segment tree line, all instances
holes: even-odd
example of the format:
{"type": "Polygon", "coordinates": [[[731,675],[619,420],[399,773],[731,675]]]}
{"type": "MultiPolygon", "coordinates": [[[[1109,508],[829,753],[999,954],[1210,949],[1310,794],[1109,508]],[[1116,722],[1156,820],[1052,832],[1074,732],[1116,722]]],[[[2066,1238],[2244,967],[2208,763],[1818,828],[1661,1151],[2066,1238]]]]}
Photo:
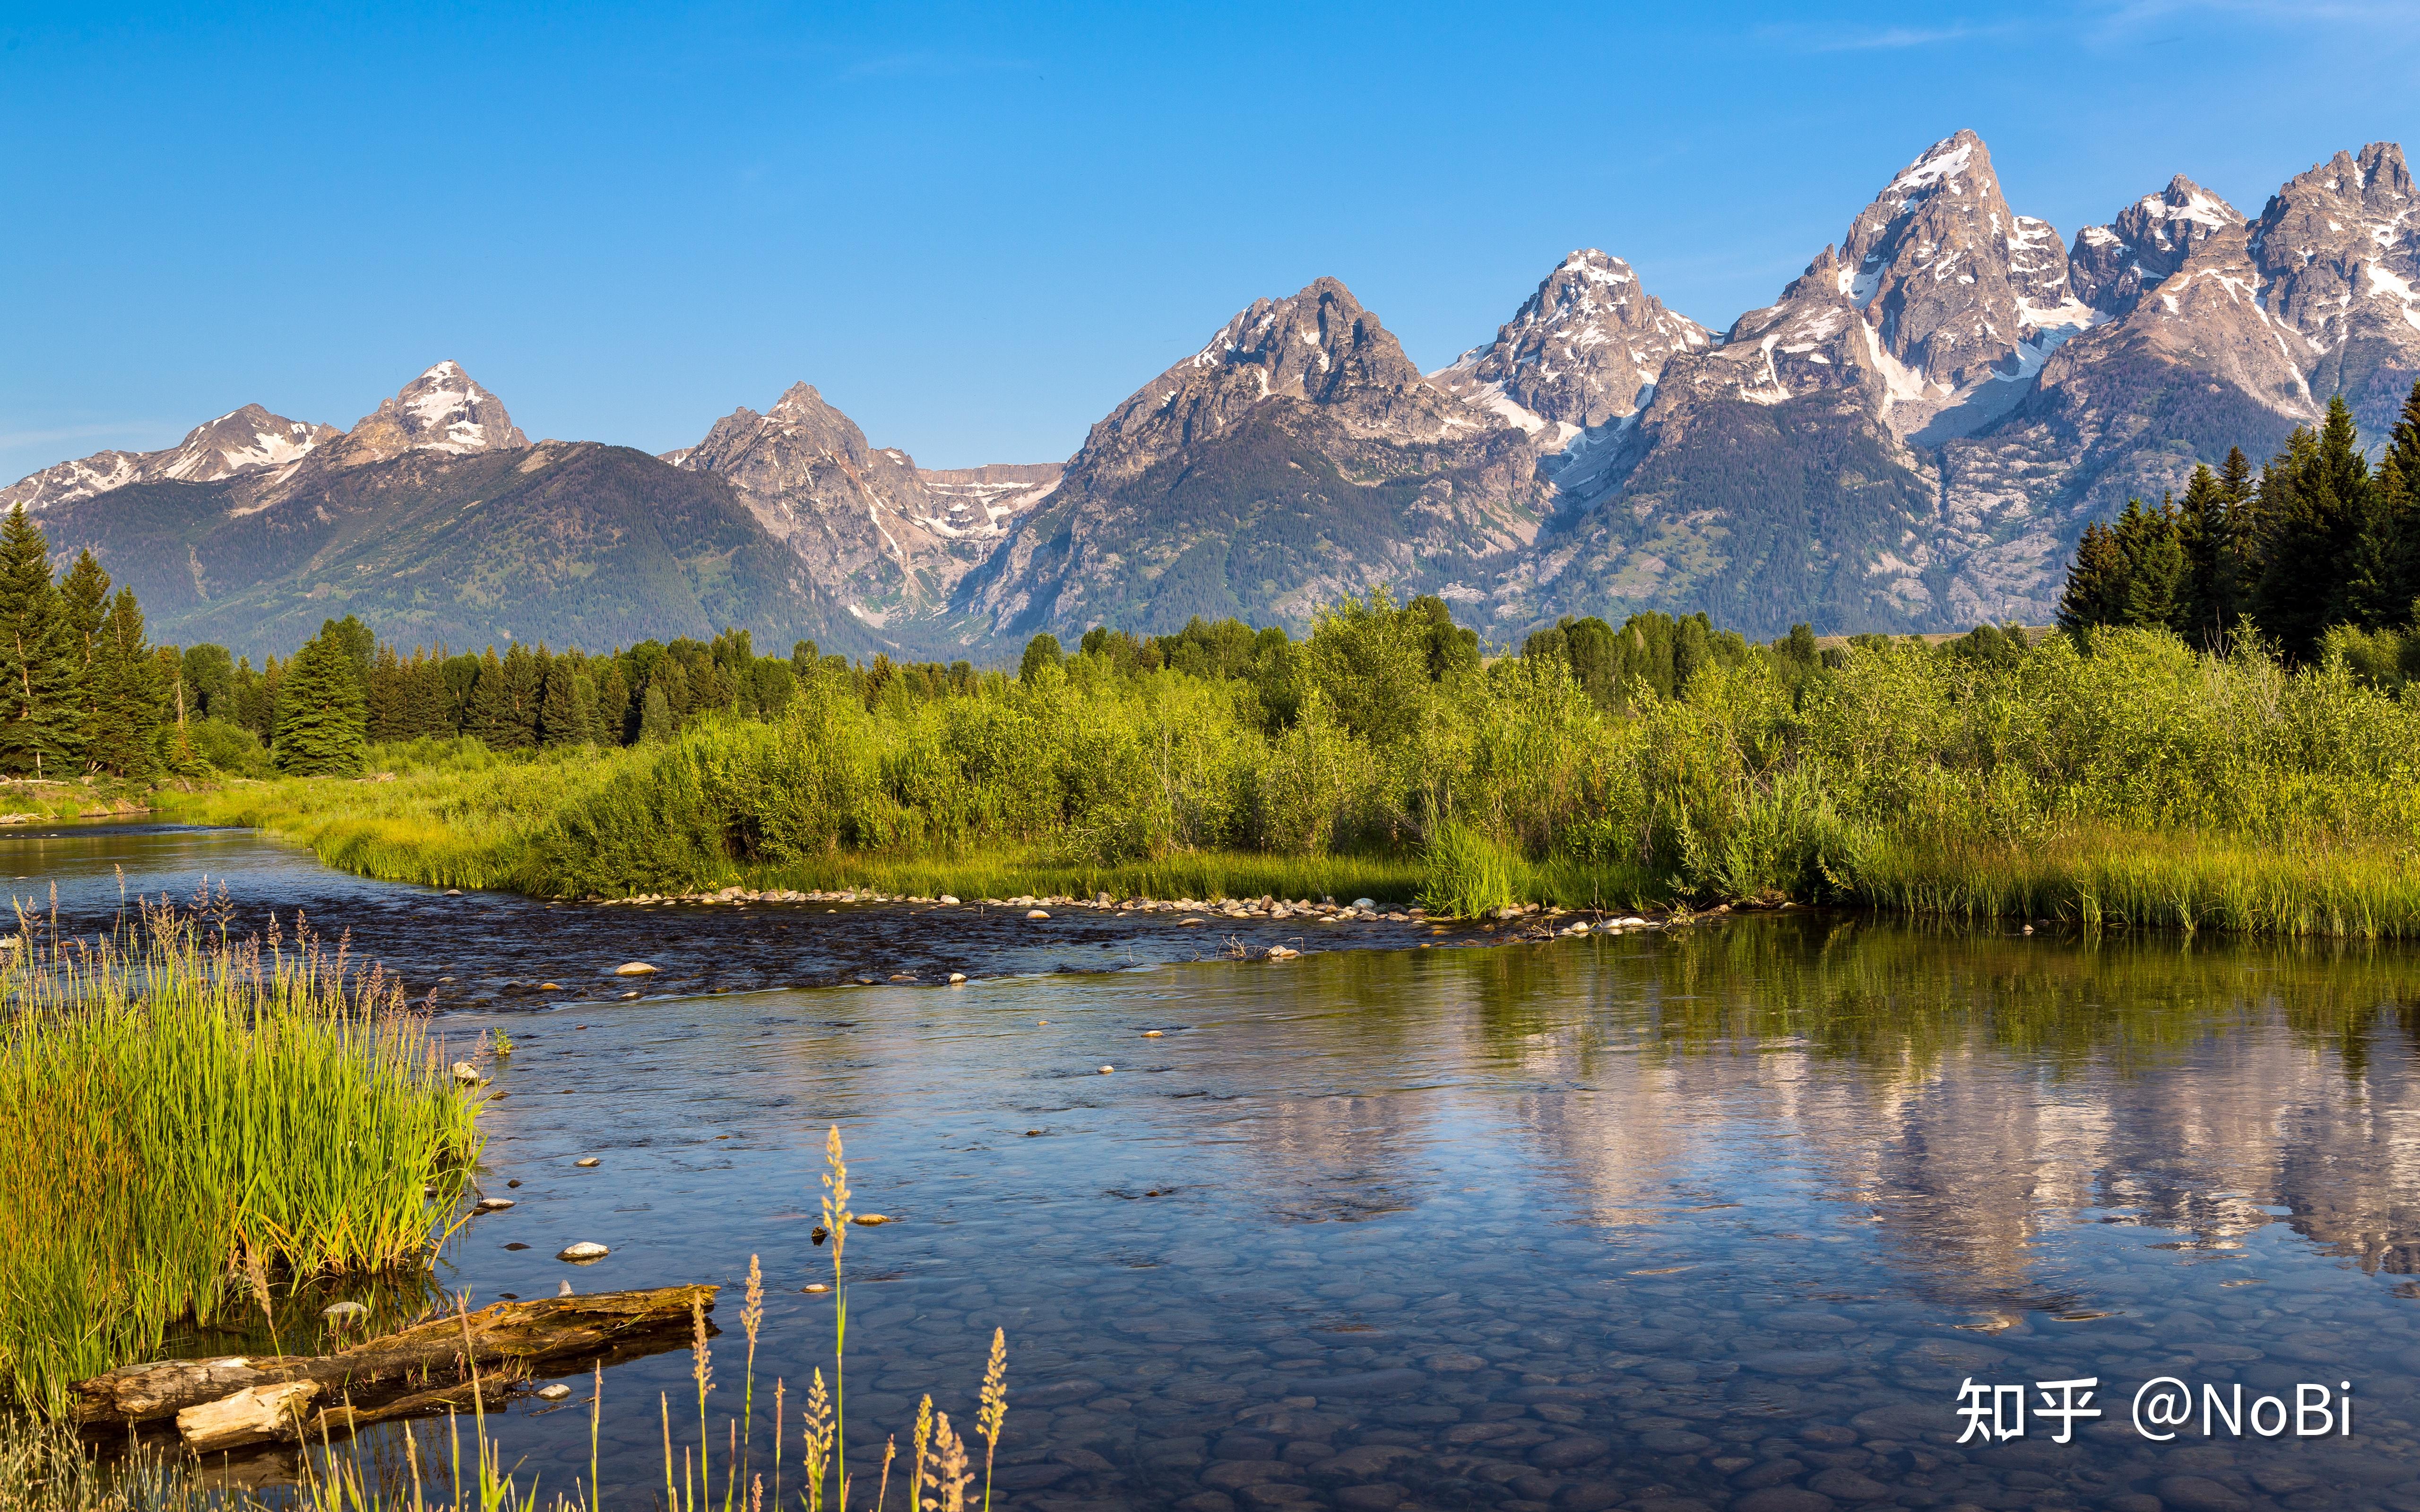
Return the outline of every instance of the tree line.
{"type": "Polygon", "coordinates": [[[2062,627],[2150,626],[2169,629],[2198,649],[2223,651],[2247,625],[2295,662],[2315,660],[2331,633],[2398,639],[2412,630],[2420,592],[2420,384],[2415,384],[2374,466],[2365,455],[2350,409],[2338,394],[2319,427],[2298,427],[2255,479],[2242,449],[2233,449],[2219,471],[2197,467],[2180,501],[2165,497],[2156,509],[2133,499],[2116,521],[2087,525],[2072,560],[2057,613],[2062,627]]]}

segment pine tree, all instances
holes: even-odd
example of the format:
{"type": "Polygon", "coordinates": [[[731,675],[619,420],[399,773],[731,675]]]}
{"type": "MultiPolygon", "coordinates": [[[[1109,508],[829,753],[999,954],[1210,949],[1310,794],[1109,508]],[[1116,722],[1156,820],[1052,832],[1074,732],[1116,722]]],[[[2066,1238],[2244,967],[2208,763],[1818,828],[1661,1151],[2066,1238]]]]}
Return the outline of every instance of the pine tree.
{"type": "Polygon", "coordinates": [[[2055,615],[2059,627],[2079,636],[2088,628],[2120,624],[2128,594],[2128,564],[2113,530],[2098,521],[2087,524],[2077,547],[2055,615]]]}
{"type": "Polygon", "coordinates": [[[2174,628],[2179,621],[2180,599],[2186,570],[2175,510],[2166,499],[2157,511],[2144,508],[2139,501],[2131,499],[2115,530],[2118,546],[2126,562],[2126,582],[2118,623],[2129,626],[2174,628]]]}
{"type": "Polygon", "coordinates": [[[476,663],[476,680],[473,685],[464,733],[474,736],[491,750],[509,750],[517,730],[517,721],[506,682],[502,659],[490,645],[476,663]]]}
{"type": "Polygon", "coordinates": [[[539,745],[556,747],[582,744],[588,738],[589,714],[576,710],[573,685],[576,673],[573,659],[568,655],[551,658],[544,673],[537,717],[539,745]]]}
{"type": "Polygon", "coordinates": [[[2291,659],[2314,658],[2325,627],[2350,619],[2347,591],[2356,542],[2369,508],[2369,481],[2349,408],[2340,394],[2332,399],[2325,421],[2317,435],[2301,428],[2289,439],[2288,451],[2264,469],[2260,495],[2265,540],[2262,569],[2254,602],[2260,625],[2291,659]]]}
{"type": "Polygon", "coordinates": [[[2206,466],[2195,468],[2178,517],[2178,538],[2185,562],[2175,628],[2195,649],[2221,650],[2242,609],[2238,600],[2242,568],[2237,557],[2235,522],[2229,517],[2229,501],[2224,486],[2206,466]]]}
{"type": "Polygon", "coordinates": [[[597,686],[593,737],[598,746],[611,748],[624,745],[633,738],[634,732],[630,718],[630,700],[627,676],[620,657],[616,656],[607,661],[597,686]]]}
{"type": "Polygon", "coordinates": [[[366,701],[369,689],[369,679],[375,656],[376,635],[355,616],[349,613],[343,620],[324,620],[319,636],[344,653],[345,665],[366,701]]]}
{"type": "Polygon", "coordinates": [[[391,644],[380,644],[372,661],[368,677],[366,737],[372,745],[407,741],[419,734],[418,720],[412,705],[411,673],[391,644]]]}
{"type": "Polygon", "coordinates": [[[87,549],[84,549],[59,583],[59,596],[82,691],[78,745],[90,740],[98,716],[96,680],[93,670],[99,654],[102,625],[110,599],[111,580],[87,549]]]}
{"type": "Polygon", "coordinates": [[[19,505],[13,507],[0,530],[0,768],[23,776],[64,778],[80,742],[82,720],[81,668],[70,625],[50,572],[47,541],[19,505]]]}
{"type": "Polygon", "coordinates": [[[118,778],[147,778],[154,771],[154,739],[161,722],[162,689],[158,678],[158,660],[147,643],[143,615],[131,589],[121,588],[106,610],[97,639],[98,644],[87,676],[92,712],[87,756],[92,764],[118,778]]]}
{"type": "Polygon", "coordinates": [[[2416,382],[2405,401],[2373,477],[2374,499],[2372,516],[2377,524],[2378,587],[2375,595],[2381,608],[2378,624],[2397,627],[2413,625],[2416,601],[2420,601],[2420,382],[2416,382]]]}
{"type": "Polygon", "coordinates": [[[638,732],[638,743],[644,745],[657,745],[670,741],[677,732],[677,723],[671,711],[669,701],[659,684],[651,680],[644,695],[638,732]]]}
{"type": "Polygon", "coordinates": [[[284,668],[277,697],[277,726],[271,753],[278,770],[293,776],[354,776],[367,764],[365,702],[348,644],[324,633],[304,644],[284,668]]]}

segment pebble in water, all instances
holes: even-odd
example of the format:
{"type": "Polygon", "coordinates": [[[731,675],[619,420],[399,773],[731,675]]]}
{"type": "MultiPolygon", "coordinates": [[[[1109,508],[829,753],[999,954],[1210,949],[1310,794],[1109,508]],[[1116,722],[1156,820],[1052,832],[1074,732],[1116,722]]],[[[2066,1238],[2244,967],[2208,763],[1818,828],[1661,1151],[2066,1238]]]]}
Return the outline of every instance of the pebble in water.
{"type": "Polygon", "coordinates": [[[1028,911],[1025,917],[1028,920],[1046,920],[1052,918],[1047,912],[1038,908],[1028,911]]]}
{"type": "Polygon", "coordinates": [[[486,1197],[475,1203],[474,1211],[481,1212],[496,1211],[511,1208],[516,1205],[513,1199],[499,1197],[486,1197]]]}
{"type": "Polygon", "coordinates": [[[457,1081],[470,1085],[477,1085],[486,1080],[479,1072],[468,1061],[456,1061],[450,1068],[451,1073],[457,1081]]]}
{"type": "Polygon", "coordinates": [[[341,1323],[365,1316],[368,1310],[365,1304],[352,1301],[340,1301],[321,1309],[321,1316],[325,1319],[341,1323]]]}
{"type": "Polygon", "coordinates": [[[569,1397],[572,1394],[572,1389],[568,1386],[556,1381],[541,1388],[535,1394],[541,1399],[551,1401],[559,1401],[569,1397]]]}
{"type": "Polygon", "coordinates": [[[613,972],[617,976],[626,977],[654,974],[659,969],[648,963],[642,961],[631,961],[616,966],[613,972]]]}
{"type": "Polygon", "coordinates": [[[557,1255],[559,1259],[576,1263],[583,1263],[602,1258],[610,1253],[609,1247],[600,1243],[583,1241],[568,1245],[557,1255]]]}
{"type": "Polygon", "coordinates": [[[601,1165],[598,1157],[583,1157],[574,1162],[575,1166],[582,1168],[593,1168],[601,1165]]]}

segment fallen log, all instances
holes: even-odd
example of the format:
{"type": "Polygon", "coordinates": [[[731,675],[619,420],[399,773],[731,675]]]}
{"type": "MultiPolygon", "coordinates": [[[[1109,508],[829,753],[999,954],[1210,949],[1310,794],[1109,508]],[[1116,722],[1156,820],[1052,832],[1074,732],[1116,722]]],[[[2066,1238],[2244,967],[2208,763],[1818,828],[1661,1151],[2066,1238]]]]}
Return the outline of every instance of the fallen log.
{"type": "Polygon", "coordinates": [[[305,1381],[324,1388],[323,1400],[375,1396],[379,1390],[427,1382],[437,1371],[461,1377],[470,1369],[509,1365],[528,1374],[551,1361],[575,1359],[602,1351],[630,1335],[688,1324],[693,1309],[711,1310],[718,1287],[690,1286],[497,1304],[466,1316],[444,1315],[329,1355],[234,1357],[158,1362],[120,1367],[71,1385],[75,1419],[85,1424],[137,1424],[158,1421],[244,1392],[305,1381]]]}
{"type": "Polygon", "coordinates": [[[176,1413],[177,1427],[189,1449],[198,1454],[215,1452],[274,1438],[289,1436],[302,1410],[323,1390],[318,1381],[301,1381],[241,1390],[218,1400],[189,1407],[176,1413]]]}
{"type": "MultiPolygon", "coordinates": [[[[443,1411],[500,1404],[512,1386],[526,1378],[519,1367],[480,1372],[474,1379],[409,1394],[370,1408],[347,1403],[323,1409],[306,1423],[292,1414],[271,1427],[261,1438],[310,1443],[330,1435],[347,1434],[379,1423],[443,1411]]],[[[185,1413],[178,1416],[179,1429],[183,1428],[185,1413]]]]}

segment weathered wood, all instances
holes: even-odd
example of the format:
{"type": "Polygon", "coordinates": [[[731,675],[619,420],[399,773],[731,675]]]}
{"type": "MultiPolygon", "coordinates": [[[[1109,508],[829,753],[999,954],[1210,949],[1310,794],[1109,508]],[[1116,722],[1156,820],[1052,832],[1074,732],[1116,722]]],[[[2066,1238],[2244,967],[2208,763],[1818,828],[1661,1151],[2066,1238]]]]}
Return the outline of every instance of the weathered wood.
{"type": "Polygon", "coordinates": [[[445,1315],[329,1355],[242,1357],[158,1362],[121,1367],[72,1385],[76,1419],[84,1423],[144,1423],[171,1417],[190,1407],[220,1400],[243,1390],[307,1381],[359,1399],[376,1387],[393,1389],[440,1372],[458,1377],[464,1373],[466,1321],[470,1354],[480,1368],[511,1363],[518,1368],[592,1354],[634,1333],[687,1323],[694,1307],[711,1310],[718,1287],[690,1286],[496,1304],[468,1316],[445,1315]]]}
{"type": "Polygon", "coordinates": [[[317,1443],[326,1436],[344,1435],[375,1424],[450,1409],[468,1409],[479,1404],[491,1409],[500,1405],[512,1386],[525,1378],[524,1372],[516,1367],[479,1372],[475,1383],[469,1380],[406,1395],[369,1408],[349,1402],[325,1408],[303,1425],[292,1418],[261,1436],[289,1442],[317,1443]]]}
{"type": "Polygon", "coordinates": [[[218,1400],[188,1407],[176,1414],[177,1427],[188,1448],[196,1453],[209,1453],[271,1439],[291,1437],[301,1412],[324,1388],[316,1381],[296,1381],[280,1384],[242,1389],[218,1400]]]}

